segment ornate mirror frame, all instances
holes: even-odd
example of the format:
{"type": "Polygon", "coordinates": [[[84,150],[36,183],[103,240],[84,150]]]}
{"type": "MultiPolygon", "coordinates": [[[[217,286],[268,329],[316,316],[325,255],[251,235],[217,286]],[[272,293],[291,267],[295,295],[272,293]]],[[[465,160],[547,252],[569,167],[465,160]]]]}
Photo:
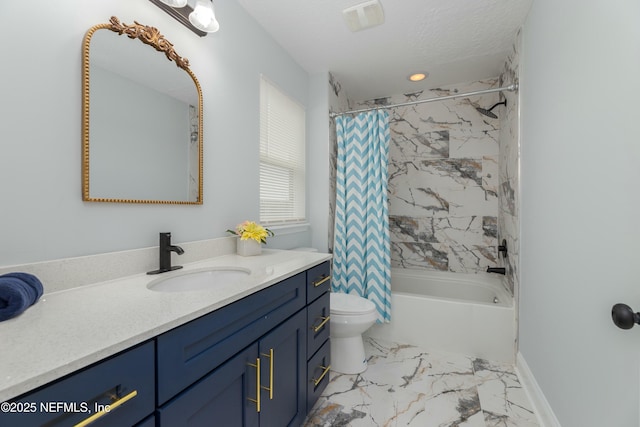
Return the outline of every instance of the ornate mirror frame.
{"type": "Polygon", "coordinates": [[[107,23],[92,26],[85,35],[82,48],[83,67],[82,76],[82,193],[83,201],[96,202],[129,203],[162,204],[192,204],[201,205],[203,201],[203,110],[203,100],[201,87],[195,75],[189,68],[189,61],[185,58],[179,56],[174,49],[172,44],[161,34],[157,28],[139,24],[136,20],[132,26],[121,22],[113,15],[107,23]],[[152,47],[160,53],[164,53],[168,60],[174,62],[191,77],[195,85],[198,95],[198,191],[197,200],[191,201],[150,200],[138,199],[114,198],[98,198],[90,196],[90,47],[91,39],[95,31],[106,29],[121,35],[125,34],[131,39],[138,39],[143,43],[152,47]]]}

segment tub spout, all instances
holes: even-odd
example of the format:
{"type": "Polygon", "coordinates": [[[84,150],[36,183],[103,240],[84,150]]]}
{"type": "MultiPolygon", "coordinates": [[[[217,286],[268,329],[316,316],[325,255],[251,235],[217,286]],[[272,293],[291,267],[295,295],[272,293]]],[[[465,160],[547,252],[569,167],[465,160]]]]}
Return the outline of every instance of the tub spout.
{"type": "Polygon", "coordinates": [[[487,267],[487,269],[486,271],[490,273],[495,273],[505,275],[506,273],[506,269],[503,267],[487,267]]]}

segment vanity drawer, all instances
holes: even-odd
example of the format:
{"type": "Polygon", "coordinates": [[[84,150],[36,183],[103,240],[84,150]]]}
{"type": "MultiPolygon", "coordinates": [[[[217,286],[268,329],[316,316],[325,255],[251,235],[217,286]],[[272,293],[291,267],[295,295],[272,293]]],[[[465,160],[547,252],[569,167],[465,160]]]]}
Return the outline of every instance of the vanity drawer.
{"type": "Polygon", "coordinates": [[[329,260],[312,268],[307,271],[307,301],[308,303],[316,299],[324,293],[329,291],[331,284],[331,265],[329,260]]]}
{"type": "Polygon", "coordinates": [[[330,293],[326,292],[319,298],[308,306],[307,313],[307,354],[309,357],[315,353],[322,344],[326,341],[330,334],[330,293]]]}
{"type": "Polygon", "coordinates": [[[161,405],[190,385],[210,372],[252,342],[302,308],[306,305],[305,273],[303,272],[224,307],[157,337],[158,395],[158,404],[161,405]]]}
{"type": "Polygon", "coordinates": [[[0,412],[0,426],[69,426],[79,424],[104,408],[104,415],[92,422],[90,427],[121,426],[133,426],[154,412],[155,404],[155,389],[154,342],[149,342],[98,363],[10,402],[18,412],[0,412]]]}
{"type": "Polygon", "coordinates": [[[307,362],[307,414],[311,410],[330,380],[330,347],[331,343],[328,339],[313,357],[307,362]]]}

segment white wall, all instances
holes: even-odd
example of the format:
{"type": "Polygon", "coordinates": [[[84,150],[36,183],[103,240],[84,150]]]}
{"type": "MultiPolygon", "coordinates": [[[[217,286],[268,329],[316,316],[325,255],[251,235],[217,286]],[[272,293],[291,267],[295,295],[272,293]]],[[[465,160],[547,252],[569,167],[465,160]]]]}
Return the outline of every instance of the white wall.
{"type": "MultiPolygon", "coordinates": [[[[0,35],[2,39],[2,91],[0,101],[0,266],[24,263],[157,245],[158,232],[171,230],[175,243],[224,236],[227,229],[246,219],[258,219],[259,193],[258,169],[259,117],[259,74],[264,74],[304,105],[308,105],[309,77],[244,11],[235,1],[216,1],[216,10],[221,26],[219,33],[200,38],[146,0],[66,0],[62,2],[38,1],[0,1],[0,35]],[[179,55],[187,57],[202,86],[204,101],[204,206],[175,206],[84,203],[81,199],[81,46],[84,34],[93,25],[106,22],[113,14],[129,25],[135,20],[158,28],[175,47],[179,55]]],[[[308,233],[293,239],[288,235],[288,245],[308,244],[308,233]]],[[[278,247],[277,237],[271,242],[278,247]]]]}
{"type": "Polygon", "coordinates": [[[638,276],[640,229],[637,218],[640,207],[640,143],[637,126],[640,115],[640,4],[635,0],[590,1],[572,0],[535,0],[524,28],[520,87],[522,127],[522,217],[520,325],[520,350],[563,427],[639,426],[639,402],[640,326],[628,332],[617,329],[610,319],[611,305],[623,301],[640,311],[640,280],[638,276]]]}
{"type": "Polygon", "coordinates": [[[321,179],[307,179],[307,217],[312,225],[311,232],[311,246],[322,252],[327,252],[329,247],[328,237],[329,235],[328,226],[330,190],[329,173],[330,166],[329,161],[329,96],[328,89],[329,75],[326,71],[311,75],[310,80],[309,106],[307,110],[307,139],[306,168],[309,177],[321,177],[321,179]]]}

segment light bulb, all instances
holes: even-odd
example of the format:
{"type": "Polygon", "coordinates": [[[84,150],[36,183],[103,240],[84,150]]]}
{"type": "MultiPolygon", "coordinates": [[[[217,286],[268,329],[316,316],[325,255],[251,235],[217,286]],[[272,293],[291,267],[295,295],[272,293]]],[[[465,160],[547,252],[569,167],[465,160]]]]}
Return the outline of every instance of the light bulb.
{"type": "Polygon", "coordinates": [[[189,18],[190,23],[199,30],[206,32],[215,32],[219,30],[219,24],[215,17],[213,6],[210,0],[197,0],[193,12],[190,13],[189,18]]]}
{"type": "Polygon", "coordinates": [[[429,73],[423,72],[418,72],[420,73],[415,73],[410,75],[406,78],[409,78],[407,79],[413,82],[418,82],[423,80],[427,78],[428,74],[429,73]]]}
{"type": "Polygon", "coordinates": [[[168,5],[172,7],[177,7],[175,8],[183,7],[187,5],[187,0],[161,0],[161,2],[168,5]]]}

